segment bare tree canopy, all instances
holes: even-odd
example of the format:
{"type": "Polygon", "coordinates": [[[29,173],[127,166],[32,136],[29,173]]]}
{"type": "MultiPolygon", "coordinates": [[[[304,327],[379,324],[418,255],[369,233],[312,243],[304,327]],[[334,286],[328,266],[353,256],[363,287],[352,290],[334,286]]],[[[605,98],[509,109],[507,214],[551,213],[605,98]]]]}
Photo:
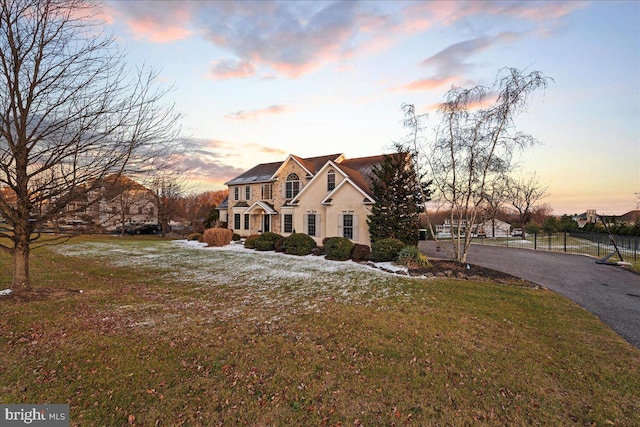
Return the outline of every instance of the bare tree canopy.
{"type": "Polygon", "coordinates": [[[0,179],[0,214],[9,225],[0,231],[0,236],[9,239],[0,241],[0,248],[14,256],[13,288],[29,287],[28,260],[31,244],[41,236],[35,231],[80,199],[89,204],[88,196],[92,188],[109,174],[137,173],[154,168],[176,139],[178,117],[171,106],[161,103],[166,90],[159,90],[154,86],[155,72],[141,68],[131,70],[112,38],[102,34],[102,24],[95,16],[95,3],[83,0],[3,0],[0,5],[0,179]]]}
{"type": "MultiPolygon", "coordinates": [[[[476,86],[469,89],[454,87],[447,93],[439,111],[441,118],[440,126],[436,128],[434,139],[427,143],[426,152],[421,158],[428,164],[436,196],[451,213],[449,219],[452,232],[453,246],[452,258],[464,263],[471,240],[472,228],[476,221],[480,209],[486,200],[488,192],[509,174],[515,165],[512,160],[515,152],[538,142],[532,136],[516,131],[515,118],[526,109],[531,95],[538,90],[546,88],[550,79],[537,71],[526,74],[514,68],[506,68],[499,71],[493,87],[476,86]]],[[[405,122],[417,129],[420,123],[412,109],[405,109],[405,114],[410,113],[410,118],[405,122]]]]}
{"type": "Polygon", "coordinates": [[[527,177],[513,178],[508,178],[507,191],[508,200],[511,205],[518,214],[519,221],[523,229],[522,236],[523,240],[526,236],[526,225],[530,222],[533,208],[535,208],[538,202],[548,195],[547,190],[549,186],[542,186],[539,182],[538,176],[534,173],[527,177]]]}

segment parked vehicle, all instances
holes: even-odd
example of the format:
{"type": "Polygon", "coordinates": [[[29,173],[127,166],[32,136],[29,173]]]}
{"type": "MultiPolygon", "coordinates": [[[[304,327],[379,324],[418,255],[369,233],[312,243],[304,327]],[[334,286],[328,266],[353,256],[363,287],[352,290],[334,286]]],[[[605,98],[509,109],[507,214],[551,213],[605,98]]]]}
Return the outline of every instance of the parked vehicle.
{"type": "MultiPolygon", "coordinates": [[[[160,233],[161,229],[160,225],[155,224],[131,223],[124,225],[124,234],[132,235],[149,234],[155,234],[160,233]]],[[[122,234],[123,226],[116,227],[116,233],[122,234]]]]}
{"type": "Polygon", "coordinates": [[[514,228],[511,232],[511,236],[514,237],[522,237],[523,235],[523,229],[521,228],[514,228]]]}

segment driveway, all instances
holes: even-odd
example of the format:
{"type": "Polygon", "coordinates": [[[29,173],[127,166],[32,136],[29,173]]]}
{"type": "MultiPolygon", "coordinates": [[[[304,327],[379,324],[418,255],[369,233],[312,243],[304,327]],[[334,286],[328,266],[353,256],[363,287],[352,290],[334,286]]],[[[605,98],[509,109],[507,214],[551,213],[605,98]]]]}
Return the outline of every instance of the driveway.
{"type": "MultiPolygon", "coordinates": [[[[501,271],[537,284],[564,295],[595,315],[634,346],[640,348],[640,276],[617,266],[597,264],[595,258],[579,255],[480,245],[472,245],[466,258],[469,263],[501,271]]],[[[420,241],[419,249],[431,258],[446,258],[446,252],[437,252],[435,241],[420,241]]]]}

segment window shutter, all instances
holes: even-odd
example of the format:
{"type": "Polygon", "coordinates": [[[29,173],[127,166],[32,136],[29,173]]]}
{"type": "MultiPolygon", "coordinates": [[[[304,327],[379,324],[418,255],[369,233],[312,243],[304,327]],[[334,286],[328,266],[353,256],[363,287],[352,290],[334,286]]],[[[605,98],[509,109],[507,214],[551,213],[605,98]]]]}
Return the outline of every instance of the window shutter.
{"type": "Polygon", "coordinates": [[[314,237],[320,237],[324,236],[322,234],[323,227],[321,225],[322,223],[320,214],[316,214],[316,236],[314,237]]]}
{"type": "Polygon", "coordinates": [[[353,240],[356,241],[359,239],[359,226],[358,217],[357,215],[353,215],[353,240]]]}
{"type": "Polygon", "coordinates": [[[303,217],[303,232],[304,234],[308,234],[308,214],[304,214],[303,217]]]}
{"type": "Polygon", "coordinates": [[[337,236],[342,237],[343,235],[343,227],[344,221],[343,216],[344,215],[340,214],[338,216],[338,225],[337,236]]]}

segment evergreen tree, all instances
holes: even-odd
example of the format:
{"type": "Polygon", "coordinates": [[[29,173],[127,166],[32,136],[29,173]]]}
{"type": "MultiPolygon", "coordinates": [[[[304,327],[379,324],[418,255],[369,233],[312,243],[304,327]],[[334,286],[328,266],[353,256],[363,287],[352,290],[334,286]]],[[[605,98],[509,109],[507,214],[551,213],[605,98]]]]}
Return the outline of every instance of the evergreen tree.
{"type": "MultiPolygon", "coordinates": [[[[420,188],[420,183],[411,162],[411,156],[406,151],[390,155],[385,155],[383,163],[373,168],[372,175],[372,189],[376,202],[373,206],[367,220],[372,243],[385,238],[395,238],[408,245],[416,245],[419,239],[420,217],[422,198],[420,188]]],[[[429,192],[424,192],[428,196],[429,192]]]]}

